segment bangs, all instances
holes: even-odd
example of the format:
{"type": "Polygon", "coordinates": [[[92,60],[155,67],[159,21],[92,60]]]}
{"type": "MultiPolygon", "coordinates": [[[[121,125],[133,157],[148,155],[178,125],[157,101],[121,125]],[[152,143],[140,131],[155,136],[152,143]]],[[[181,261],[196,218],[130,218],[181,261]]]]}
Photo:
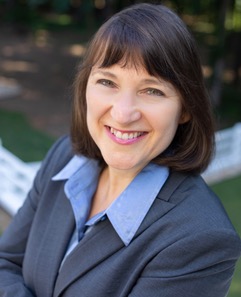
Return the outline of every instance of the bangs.
{"type": "Polygon", "coordinates": [[[137,70],[141,68],[146,70],[151,76],[159,77],[174,83],[176,77],[170,65],[168,56],[161,44],[161,40],[158,42],[152,38],[148,32],[138,30],[138,27],[129,26],[125,21],[125,23],[120,20],[117,20],[109,26],[104,26],[99,34],[94,39],[91,47],[92,55],[90,59],[92,61],[91,66],[92,67],[97,64],[101,68],[107,68],[117,64],[121,65],[123,67],[135,67],[137,70]]]}
{"type": "Polygon", "coordinates": [[[140,37],[133,30],[127,29],[127,25],[119,23],[113,28],[108,28],[108,30],[102,32],[98,37],[96,41],[93,49],[95,53],[95,57],[94,62],[92,66],[99,64],[99,68],[107,68],[119,63],[123,67],[125,67],[146,68],[145,66],[144,59],[141,48],[139,44],[140,37]]]}

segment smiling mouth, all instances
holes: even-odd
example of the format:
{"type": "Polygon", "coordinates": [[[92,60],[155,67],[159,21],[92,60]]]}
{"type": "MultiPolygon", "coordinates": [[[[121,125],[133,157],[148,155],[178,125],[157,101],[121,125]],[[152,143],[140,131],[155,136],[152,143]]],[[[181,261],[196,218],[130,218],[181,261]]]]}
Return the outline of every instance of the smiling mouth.
{"type": "Polygon", "coordinates": [[[116,138],[124,140],[128,140],[135,139],[145,134],[147,133],[145,132],[129,132],[131,133],[126,132],[122,132],[111,127],[108,127],[110,131],[116,138]]]}

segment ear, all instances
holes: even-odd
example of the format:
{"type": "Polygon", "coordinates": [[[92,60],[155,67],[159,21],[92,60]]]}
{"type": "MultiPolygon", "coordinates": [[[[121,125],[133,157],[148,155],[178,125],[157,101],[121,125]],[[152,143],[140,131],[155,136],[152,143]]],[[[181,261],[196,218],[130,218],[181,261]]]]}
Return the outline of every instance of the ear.
{"type": "Polygon", "coordinates": [[[191,117],[190,114],[184,111],[183,111],[181,115],[179,120],[179,124],[183,124],[189,121],[191,117]]]}

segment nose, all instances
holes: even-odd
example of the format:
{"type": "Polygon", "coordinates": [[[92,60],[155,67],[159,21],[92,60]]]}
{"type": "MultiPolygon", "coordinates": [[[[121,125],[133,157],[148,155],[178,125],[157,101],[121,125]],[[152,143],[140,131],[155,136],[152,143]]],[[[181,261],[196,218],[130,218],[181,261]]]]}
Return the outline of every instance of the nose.
{"type": "Polygon", "coordinates": [[[141,113],[136,104],[135,95],[130,94],[126,92],[127,93],[121,94],[120,94],[115,98],[114,99],[111,110],[111,115],[114,120],[119,123],[125,125],[123,124],[128,124],[132,122],[134,122],[140,119],[141,117],[141,113]]]}

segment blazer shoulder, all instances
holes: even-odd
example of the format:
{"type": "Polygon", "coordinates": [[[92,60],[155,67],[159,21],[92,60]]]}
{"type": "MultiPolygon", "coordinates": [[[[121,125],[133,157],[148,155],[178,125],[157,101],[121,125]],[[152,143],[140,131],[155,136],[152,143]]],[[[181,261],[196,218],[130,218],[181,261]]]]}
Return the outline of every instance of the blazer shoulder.
{"type": "Polygon", "coordinates": [[[63,135],[65,136],[60,137],[52,146],[49,150],[46,156],[42,162],[41,168],[40,172],[42,176],[45,176],[45,178],[51,177],[58,173],[69,161],[74,155],[70,138],[68,135],[63,135]]]}
{"type": "Polygon", "coordinates": [[[217,229],[221,228],[234,230],[233,225],[220,199],[200,175],[191,175],[179,173],[171,173],[164,187],[160,192],[158,196],[159,199],[164,200],[174,205],[176,216],[184,216],[190,220],[190,222],[194,222],[193,227],[198,229],[205,228],[209,228],[217,229]]]}
{"type": "Polygon", "coordinates": [[[194,175],[185,173],[175,172],[171,172],[167,180],[162,189],[159,193],[158,196],[160,199],[175,203],[176,202],[181,202],[177,200],[182,198],[180,197],[176,197],[175,193],[188,192],[190,196],[191,195],[193,194],[196,196],[201,195],[210,196],[216,196],[216,195],[207,184],[200,175],[194,175]]]}

